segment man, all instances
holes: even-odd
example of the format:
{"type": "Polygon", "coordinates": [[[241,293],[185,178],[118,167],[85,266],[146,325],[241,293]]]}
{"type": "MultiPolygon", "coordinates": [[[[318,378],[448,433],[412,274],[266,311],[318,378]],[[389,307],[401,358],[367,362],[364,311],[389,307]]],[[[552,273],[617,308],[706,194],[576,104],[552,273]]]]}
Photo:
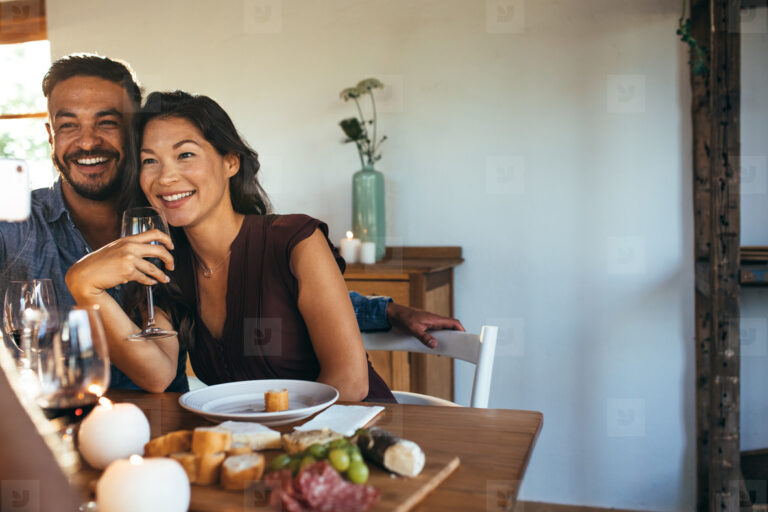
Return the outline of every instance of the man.
{"type": "MultiPolygon", "coordinates": [[[[38,278],[52,278],[59,305],[63,308],[74,307],[74,301],[65,284],[64,277],[69,267],[85,255],[120,237],[120,214],[131,199],[123,192],[136,190],[135,165],[128,165],[131,118],[141,104],[141,91],[130,68],[124,63],[93,55],[71,55],[58,60],[51,65],[42,85],[48,108],[47,128],[53,163],[60,176],[51,188],[33,190],[31,218],[21,223],[0,223],[0,289],[5,289],[9,281],[38,278]]],[[[389,298],[368,299],[352,292],[350,296],[361,330],[386,330],[391,326],[415,336],[430,347],[436,346],[436,340],[428,333],[428,329],[464,329],[458,321],[395,304],[389,298]]],[[[184,391],[188,385],[184,373],[186,356],[184,352],[179,358],[177,377],[167,390],[184,391]]],[[[135,388],[134,384],[113,366],[111,387],[135,388]]],[[[121,304],[121,286],[108,291],[121,304]]]]}

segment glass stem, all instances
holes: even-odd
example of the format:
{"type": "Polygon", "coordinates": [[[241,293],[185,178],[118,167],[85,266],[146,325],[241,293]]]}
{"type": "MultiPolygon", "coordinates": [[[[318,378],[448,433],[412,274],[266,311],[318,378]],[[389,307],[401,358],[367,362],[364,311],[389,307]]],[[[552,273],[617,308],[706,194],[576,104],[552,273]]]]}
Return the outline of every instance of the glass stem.
{"type": "Polygon", "coordinates": [[[147,329],[153,327],[155,322],[154,317],[154,307],[152,290],[152,286],[146,286],[147,294],[147,304],[148,308],[147,313],[147,320],[146,327],[147,329]]]}

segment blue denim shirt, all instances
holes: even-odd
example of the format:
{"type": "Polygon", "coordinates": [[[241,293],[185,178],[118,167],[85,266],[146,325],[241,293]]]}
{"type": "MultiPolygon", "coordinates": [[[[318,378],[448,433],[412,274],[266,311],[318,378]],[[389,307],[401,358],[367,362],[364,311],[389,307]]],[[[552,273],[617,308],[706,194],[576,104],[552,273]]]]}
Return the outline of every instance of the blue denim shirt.
{"type": "Polygon", "coordinates": [[[385,331],[391,328],[386,316],[386,310],[387,304],[393,300],[388,297],[366,297],[361,295],[356,292],[351,292],[350,296],[358,323],[360,330],[366,332],[381,331],[385,331]]]}
{"type": "MultiPolygon", "coordinates": [[[[50,278],[54,286],[59,308],[65,311],[76,305],[66,285],[64,278],[69,267],[91,251],[81,232],[76,228],[65,205],[61,189],[61,182],[58,178],[51,187],[32,191],[31,214],[27,221],[16,223],[0,222],[0,301],[4,296],[4,291],[10,281],[44,278],[50,278]]],[[[390,326],[386,318],[386,305],[391,299],[381,297],[368,299],[352,291],[350,295],[361,332],[387,330],[390,326]]],[[[185,371],[187,355],[185,351],[180,351],[176,377],[166,391],[184,392],[189,389],[185,371]]],[[[112,364],[110,387],[120,389],[140,389],[123,373],[112,364]]],[[[122,303],[122,287],[118,286],[107,291],[118,303],[122,303]]]]}
{"type": "MultiPolygon", "coordinates": [[[[64,203],[60,180],[56,180],[52,187],[32,191],[31,215],[26,221],[17,223],[0,222],[0,291],[3,295],[9,281],[45,278],[50,278],[53,283],[59,308],[65,311],[76,305],[65,283],[65,275],[70,266],[91,251],[81,232],[76,228],[64,203]]],[[[182,392],[189,390],[185,371],[187,354],[183,350],[179,356],[177,375],[167,390],[182,392]]],[[[124,373],[112,364],[109,387],[120,389],[139,389],[124,373]]],[[[118,303],[122,303],[122,286],[107,290],[118,303]]]]}

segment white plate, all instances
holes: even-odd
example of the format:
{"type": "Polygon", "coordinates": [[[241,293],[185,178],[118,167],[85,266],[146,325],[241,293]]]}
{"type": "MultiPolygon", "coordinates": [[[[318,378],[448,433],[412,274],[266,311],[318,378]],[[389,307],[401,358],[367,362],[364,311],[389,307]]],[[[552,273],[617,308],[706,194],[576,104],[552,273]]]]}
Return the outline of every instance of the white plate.
{"type": "Polygon", "coordinates": [[[243,421],[253,421],[272,426],[285,424],[303,419],[333,404],[339,397],[338,391],[331,386],[311,381],[281,379],[241,381],[215,385],[188,392],[179,397],[179,403],[183,408],[216,422],[228,420],[243,421]],[[265,412],[264,393],[270,389],[288,389],[289,399],[289,410],[276,412],[265,412]]]}

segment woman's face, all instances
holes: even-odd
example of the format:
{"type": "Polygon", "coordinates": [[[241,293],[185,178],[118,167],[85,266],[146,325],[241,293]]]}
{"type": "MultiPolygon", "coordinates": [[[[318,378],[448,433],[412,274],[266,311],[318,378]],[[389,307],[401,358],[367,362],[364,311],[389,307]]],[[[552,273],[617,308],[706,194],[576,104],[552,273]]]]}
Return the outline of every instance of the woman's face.
{"type": "Polygon", "coordinates": [[[204,137],[197,127],[185,119],[171,117],[153,119],[145,126],[140,154],[140,185],[151,205],[160,209],[170,225],[178,227],[193,227],[213,215],[232,210],[229,192],[229,178],[237,173],[240,159],[234,154],[222,156],[204,137]]]}

